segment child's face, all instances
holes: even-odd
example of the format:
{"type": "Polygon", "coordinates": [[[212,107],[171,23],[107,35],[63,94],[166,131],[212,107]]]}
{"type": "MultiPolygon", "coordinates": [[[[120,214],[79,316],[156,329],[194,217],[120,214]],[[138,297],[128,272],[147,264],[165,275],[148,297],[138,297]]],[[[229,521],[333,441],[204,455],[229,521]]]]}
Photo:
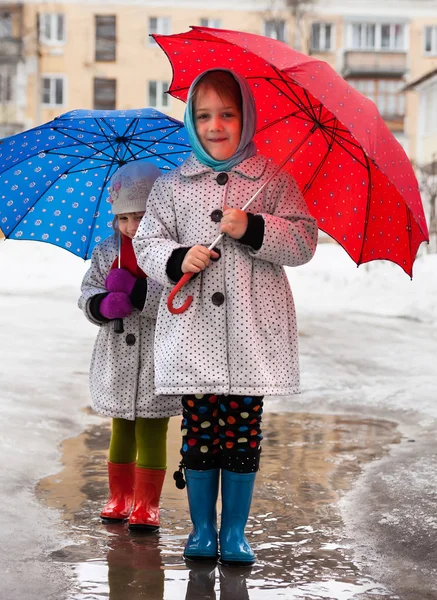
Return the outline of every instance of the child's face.
{"type": "Polygon", "coordinates": [[[134,213],[129,213],[119,214],[117,219],[118,221],[118,227],[121,233],[132,239],[133,239],[138,228],[140,222],[145,212],[136,212],[134,213]]]}
{"type": "Polygon", "coordinates": [[[197,135],[204,149],[210,156],[216,160],[225,160],[231,157],[236,151],[240,141],[242,126],[242,117],[241,112],[232,99],[227,97],[221,98],[213,88],[205,86],[200,86],[198,91],[194,108],[194,116],[197,135]]]}

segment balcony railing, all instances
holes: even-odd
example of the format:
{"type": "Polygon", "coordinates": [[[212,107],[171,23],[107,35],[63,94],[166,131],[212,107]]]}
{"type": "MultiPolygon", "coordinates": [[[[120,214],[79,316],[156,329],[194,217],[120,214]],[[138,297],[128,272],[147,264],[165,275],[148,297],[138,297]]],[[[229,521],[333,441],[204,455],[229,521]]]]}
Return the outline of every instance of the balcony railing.
{"type": "Polygon", "coordinates": [[[0,38],[0,63],[13,63],[17,62],[22,58],[23,52],[23,47],[22,40],[18,38],[0,38]]]}
{"type": "Polygon", "coordinates": [[[403,52],[364,51],[354,50],[352,51],[346,51],[344,55],[344,63],[342,75],[345,77],[362,75],[367,76],[376,76],[399,77],[406,73],[407,69],[407,54],[403,52]]]}

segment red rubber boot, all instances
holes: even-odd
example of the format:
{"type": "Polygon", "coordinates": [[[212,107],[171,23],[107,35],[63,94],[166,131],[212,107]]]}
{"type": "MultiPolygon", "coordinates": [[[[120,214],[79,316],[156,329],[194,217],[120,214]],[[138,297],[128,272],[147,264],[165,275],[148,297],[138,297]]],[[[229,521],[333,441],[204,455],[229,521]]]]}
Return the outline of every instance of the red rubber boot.
{"type": "Polygon", "coordinates": [[[128,518],[133,506],[134,496],[135,469],[136,463],[112,463],[108,461],[108,472],[110,497],[106,505],[100,515],[103,521],[113,522],[122,521],[128,518]]]}
{"type": "Polygon", "coordinates": [[[141,529],[147,531],[155,531],[159,528],[160,522],[160,515],[159,504],[166,471],[161,469],[146,469],[137,466],[135,472],[135,496],[134,507],[129,518],[129,529],[141,529]]]}

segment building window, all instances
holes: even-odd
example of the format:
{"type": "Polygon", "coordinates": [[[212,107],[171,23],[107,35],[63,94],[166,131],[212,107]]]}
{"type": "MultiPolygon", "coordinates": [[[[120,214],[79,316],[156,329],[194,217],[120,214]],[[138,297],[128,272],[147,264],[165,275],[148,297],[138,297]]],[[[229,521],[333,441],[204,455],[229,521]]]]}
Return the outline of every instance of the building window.
{"type": "Polygon", "coordinates": [[[171,17],[149,17],[149,45],[156,45],[155,40],[150,36],[153,34],[169,35],[171,32],[171,17]]]}
{"type": "Polygon", "coordinates": [[[273,39],[285,42],[285,21],[278,19],[273,19],[264,21],[263,28],[263,35],[264,35],[273,39]]]}
{"type": "Polygon", "coordinates": [[[437,25],[432,26],[425,26],[424,31],[424,50],[425,54],[432,55],[437,55],[437,25]]]}
{"type": "Polygon", "coordinates": [[[319,52],[331,51],[333,48],[333,25],[329,23],[313,23],[311,29],[311,50],[319,52]]]}
{"type": "Polygon", "coordinates": [[[201,18],[200,21],[200,26],[203,27],[217,28],[221,28],[221,19],[207,18],[201,18]]]}
{"type": "Polygon", "coordinates": [[[7,68],[1,68],[0,73],[0,103],[5,103],[12,102],[14,98],[13,95],[13,75],[9,72],[7,68]]]}
{"type": "Polygon", "coordinates": [[[352,25],[351,46],[353,50],[390,51],[405,51],[405,26],[401,24],[367,23],[356,23],[352,25]]]}
{"type": "Polygon", "coordinates": [[[65,42],[65,24],[64,15],[51,13],[53,14],[42,14],[39,16],[40,38],[40,42],[47,44],[60,44],[65,42]]]}
{"type": "Polygon", "coordinates": [[[12,36],[12,17],[10,13],[1,13],[0,16],[0,38],[11,38],[12,36]]]}
{"type": "Polygon", "coordinates": [[[99,110],[112,110],[116,109],[116,80],[107,78],[94,78],[94,109],[99,110]]]}
{"type": "Polygon", "coordinates": [[[52,76],[46,75],[42,77],[42,87],[41,92],[42,100],[42,104],[46,106],[60,106],[64,104],[65,89],[65,82],[64,77],[60,76],[52,76]]]}
{"type": "Polygon", "coordinates": [[[170,99],[169,95],[165,93],[168,88],[168,81],[149,81],[148,86],[148,90],[149,106],[159,108],[168,108],[170,99]]]}
{"type": "Polygon", "coordinates": [[[405,97],[401,90],[404,85],[403,81],[395,79],[351,79],[347,82],[375,103],[379,111],[384,118],[403,117],[405,114],[405,97]]]}
{"type": "Polygon", "coordinates": [[[114,15],[105,16],[101,15],[97,15],[95,18],[95,62],[101,62],[116,61],[116,16],[114,15]]]}

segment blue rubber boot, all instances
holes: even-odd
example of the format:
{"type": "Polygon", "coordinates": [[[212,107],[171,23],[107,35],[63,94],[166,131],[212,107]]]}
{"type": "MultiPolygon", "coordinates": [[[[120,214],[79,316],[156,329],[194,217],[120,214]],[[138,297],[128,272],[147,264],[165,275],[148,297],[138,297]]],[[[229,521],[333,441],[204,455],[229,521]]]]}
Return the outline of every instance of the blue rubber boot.
{"type": "Polygon", "coordinates": [[[193,524],[193,529],[188,538],[184,552],[184,557],[191,560],[204,560],[217,559],[218,555],[217,517],[216,506],[218,494],[219,469],[214,469],[203,471],[185,469],[185,476],[187,487],[188,499],[191,519],[193,524]]]}
{"type": "Polygon", "coordinates": [[[250,511],[256,473],[236,473],[222,469],[222,513],[220,533],[220,560],[224,564],[243,566],[254,564],[255,556],[245,536],[244,531],[250,511]]]}

